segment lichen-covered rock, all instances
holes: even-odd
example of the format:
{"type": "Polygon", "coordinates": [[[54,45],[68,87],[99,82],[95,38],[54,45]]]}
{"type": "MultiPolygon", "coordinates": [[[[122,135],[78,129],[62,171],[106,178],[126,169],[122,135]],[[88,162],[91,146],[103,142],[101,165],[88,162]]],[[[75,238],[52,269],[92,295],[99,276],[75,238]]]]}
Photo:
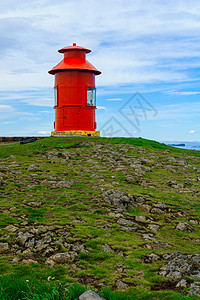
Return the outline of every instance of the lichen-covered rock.
{"type": "Polygon", "coordinates": [[[9,232],[16,232],[19,228],[11,224],[7,226],[6,225],[5,230],[7,230],[9,232]]]}
{"type": "Polygon", "coordinates": [[[55,186],[57,188],[67,188],[71,187],[71,185],[75,182],[72,180],[61,180],[63,181],[59,181],[55,186]]]}
{"type": "Polygon", "coordinates": [[[34,234],[32,234],[28,232],[22,233],[24,232],[19,232],[17,239],[17,240],[19,243],[19,244],[23,246],[28,239],[34,236],[32,235],[34,234]]]}
{"type": "Polygon", "coordinates": [[[133,221],[121,218],[119,219],[118,219],[117,223],[121,225],[128,225],[131,226],[136,224],[133,222],[133,221]]]}
{"type": "Polygon", "coordinates": [[[156,239],[155,239],[153,234],[149,233],[150,234],[144,234],[142,235],[143,239],[150,241],[156,241],[156,239]]]}
{"type": "Polygon", "coordinates": [[[135,219],[137,222],[146,222],[147,221],[146,216],[136,216],[135,219]]]}
{"type": "Polygon", "coordinates": [[[103,244],[105,245],[102,245],[103,251],[104,252],[114,252],[111,247],[107,244],[103,244]]]}
{"type": "Polygon", "coordinates": [[[161,258],[159,255],[153,253],[149,253],[151,254],[147,254],[144,258],[144,262],[146,263],[150,263],[158,260],[161,258]]]}
{"type": "Polygon", "coordinates": [[[154,232],[157,232],[160,227],[159,225],[153,224],[148,224],[147,228],[148,226],[148,230],[149,229],[154,232]]]}
{"type": "Polygon", "coordinates": [[[0,253],[5,253],[9,248],[9,247],[8,243],[0,243],[0,253]]]}
{"type": "Polygon", "coordinates": [[[195,282],[191,284],[189,292],[191,295],[200,297],[200,281],[195,281],[195,282]]]}
{"type": "Polygon", "coordinates": [[[23,259],[21,262],[21,263],[26,264],[34,264],[39,263],[35,260],[31,259],[23,259]]]}
{"type": "Polygon", "coordinates": [[[120,230],[125,231],[134,232],[138,230],[138,227],[134,226],[135,227],[131,227],[127,226],[127,227],[124,226],[120,228],[122,229],[120,230]]]}
{"type": "Polygon", "coordinates": [[[150,212],[153,214],[157,214],[161,215],[167,213],[165,211],[159,208],[155,207],[153,207],[150,212]]]}
{"type": "Polygon", "coordinates": [[[116,284],[116,288],[120,290],[127,290],[129,287],[129,285],[125,283],[120,280],[117,280],[115,284],[116,284]]]}
{"type": "MultiPolygon", "coordinates": [[[[72,246],[73,250],[73,251],[78,252],[84,253],[88,253],[88,251],[83,244],[76,244],[72,246]]],[[[65,243],[64,245],[68,247],[70,247],[70,244],[65,243]]]]}
{"type": "Polygon", "coordinates": [[[58,253],[49,257],[45,263],[47,264],[51,264],[52,262],[57,263],[67,263],[71,262],[75,260],[77,256],[77,253],[75,252],[66,252],[62,253],[58,253]]]}
{"type": "Polygon", "coordinates": [[[186,222],[179,222],[176,226],[176,230],[183,231],[190,231],[190,232],[194,231],[194,229],[191,225],[186,222]]]}
{"type": "Polygon", "coordinates": [[[199,253],[191,255],[184,254],[180,253],[173,253],[169,254],[163,254],[162,258],[169,261],[167,264],[162,267],[161,268],[159,274],[164,277],[171,278],[175,280],[183,278],[185,276],[189,276],[198,279],[200,279],[200,274],[199,270],[200,266],[200,255],[199,253]]]}
{"type": "Polygon", "coordinates": [[[153,206],[151,206],[147,204],[142,204],[140,205],[139,203],[138,205],[142,211],[149,212],[150,212],[150,211],[152,207],[153,206]]]}
{"type": "Polygon", "coordinates": [[[110,190],[103,192],[102,197],[104,201],[108,202],[113,205],[117,207],[126,208],[124,209],[129,209],[133,208],[137,206],[137,203],[143,203],[144,201],[145,200],[141,197],[133,196],[126,193],[115,190],[110,190]]]}
{"type": "Polygon", "coordinates": [[[41,251],[46,248],[47,248],[48,244],[46,244],[44,240],[40,239],[42,240],[37,241],[36,243],[35,250],[37,251],[41,251]]]}
{"type": "Polygon", "coordinates": [[[180,280],[176,285],[176,287],[184,287],[182,288],[187,287],[187,281],[184,279],[180,280]]]}
{"type": "Polygon", "coordinates": [[[32,249],[34,247],[35,243],[35,238],[34,238],[30,240],[29,239],[26,243],[25,241],[25,247],[32,249]]]}

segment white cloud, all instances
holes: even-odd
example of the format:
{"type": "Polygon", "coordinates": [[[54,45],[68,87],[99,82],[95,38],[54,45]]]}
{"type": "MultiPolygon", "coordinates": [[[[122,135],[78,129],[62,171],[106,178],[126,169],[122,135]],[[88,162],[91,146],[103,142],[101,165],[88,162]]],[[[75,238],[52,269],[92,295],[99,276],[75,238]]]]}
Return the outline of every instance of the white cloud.
{"type": "Polygon", "coordinates": [[[100,110],[106,110],[106,107],[102,106],[97,106],[97,109],[100,110]]]}
{"type": "Polygon", "coordinates": [[[4,121],[6,122],[2,122],[0,123],[6,125],[11,124],[15,124],[17,122],[8,121],[4,121]]]}
{"type": "Polygon", "coordinates": [[[191,130],[187,133],[192,134],[196,133],[196,130],[191,130]]]}
{"type": "Polygon", "coordinates": [[[31,99],[22,100],[20,101],[26,103],[30,105],[38,106],[42,106],[53,107],[53,96],[52,99],[48,98],[41,98],[43,97],[36,99],[29,98],[31,99]]]}
{"type": "Polygon", "coordinates": [[[39,111],[39,113],[46,114],[52,114],[54,112],[52,111],[39,111]]]}
{"type": "Polygon", "coordinates": [[[167,2],[156,1],[126,0],[126,6],[122,0],[116,2],[104,0],[100,1],[92,0],[86,2],[82,0],[73,0],[55,2],[43,0],[29,1],[21,1],[20,5],[16,0],[9,0],[1,9],[0,18],[2,47],[1,48],[2,54],[0,63],[2,76],[1,81],[1,89],[14,90],[48,87],[52,85],[53,77],[46,72],[60,61],[64,55],[57,55],[57,49],[73,42],[90,48],[94,51],[87,58],[104,73],[96,79],[99,85],[105,86],[136,83],[165,82],[188,80],[192,77],[187,71],[190,66],[194,68],[199,66],[200,55],[199,51],[200,5],[197,1],[191,0],[190,5],[185,1],[175,3],[171,0],[167,2]],[[171,9],[173,5],[173,13],[171,9]]]}
{"type": "Polygon", "coordinates": [[[0,105],[0,113],[11,113],[15,111],[13,107],[9,105],[0,105]]]}
{"type": "Polygon", "coordinates": [[[28,122],[33,122],[38,121],[42,118],[36,117],[20,117],[19,120],[27,121],[28,122]]]}
{"type": "Polygon", "coordinates": [[[51,133],[51,131],[47,131],[43,130],[44,131],[38,131],[38,134],[45,135],[50,135],[51,133]]]}
{"type": "Polygon", "coordinates": [[[187,96],[196,95],[200,94],[200,92],[198,91],[177,91],[173,90],[171,91],[167,91],[164,93],[171,95],[178,95],[187,96]]]}
{"type": "Polygon", "coordinates": [[[123,101],[125,99],[119,98],[110,98],[105,100],[109,101],[123,101]]]}

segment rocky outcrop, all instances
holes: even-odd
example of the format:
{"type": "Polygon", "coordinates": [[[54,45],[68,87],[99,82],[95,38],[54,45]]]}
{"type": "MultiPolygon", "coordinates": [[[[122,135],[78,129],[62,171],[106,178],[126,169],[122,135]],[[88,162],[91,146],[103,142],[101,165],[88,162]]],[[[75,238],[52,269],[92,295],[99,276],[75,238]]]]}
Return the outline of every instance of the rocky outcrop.
{"type": "Polygon", "coordinates": [[[162,266],[159,271],[158,274],[165,278],[169,278],[175,282],[176,287],[183,288],[188,287],[190,294],[195,296],[199,296],[200,288],[200,253],[195,253],[197,254],[190,255],[179,253],[168,253],[163,255],[159,255],[154,253],[152,253],[145,256],[144,261],[146,263],[151,263],[160,260],[164,260],[169,262],[162,266]],[[191,279],[191,280],[185,280],[186,277],[191,279]],[[195,282],[191,283],[192,280],[195,282]]]}

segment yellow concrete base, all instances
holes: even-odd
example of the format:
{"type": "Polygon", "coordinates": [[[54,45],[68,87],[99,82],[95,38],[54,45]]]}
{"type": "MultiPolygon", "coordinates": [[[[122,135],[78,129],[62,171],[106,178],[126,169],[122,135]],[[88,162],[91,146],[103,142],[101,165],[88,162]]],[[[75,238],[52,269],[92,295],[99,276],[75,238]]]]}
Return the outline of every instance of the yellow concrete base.
{"type": "Polygon", "coordinates": [[[51,136],[55,136],[56,137],[61,136],[59,137],[74,136],[88,136],[99,137],[100,135],[100,131],[85,131],[79,130],[81,131],[76,130],[78,131],[72,130],[74,131],[55,131],[51,132],[51,136]]]}

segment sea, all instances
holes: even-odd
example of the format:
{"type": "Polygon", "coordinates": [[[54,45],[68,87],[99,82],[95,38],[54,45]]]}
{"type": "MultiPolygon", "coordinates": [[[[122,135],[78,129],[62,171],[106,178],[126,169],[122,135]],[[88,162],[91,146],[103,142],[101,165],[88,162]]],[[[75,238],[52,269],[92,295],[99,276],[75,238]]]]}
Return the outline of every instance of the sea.
{"type": "Polygon", "coordinates": [[[180,148],[192,150],[195,150],[200,151],[200,142],[194,141],[195,142],[181,141],[162,141],[162,143],[163,143],[170,146],[180,148]]]}

